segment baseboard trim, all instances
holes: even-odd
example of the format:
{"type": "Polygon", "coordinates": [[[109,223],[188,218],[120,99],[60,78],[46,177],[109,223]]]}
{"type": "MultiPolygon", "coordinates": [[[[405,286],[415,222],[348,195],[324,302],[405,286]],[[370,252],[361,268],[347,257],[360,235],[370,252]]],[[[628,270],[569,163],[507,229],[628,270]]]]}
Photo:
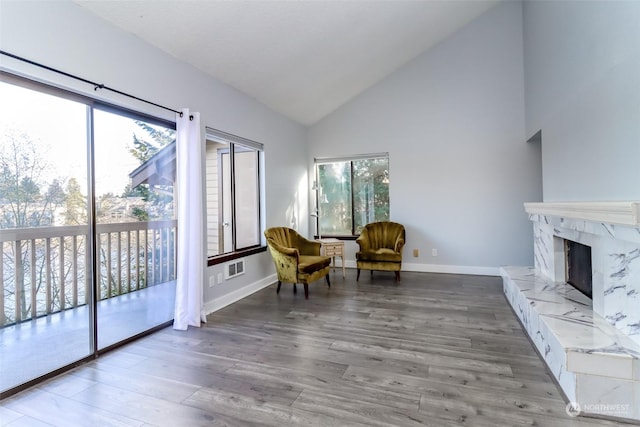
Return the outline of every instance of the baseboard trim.
{"type": "Polygon", "coordinates": [[[204,314],[207,315],[219,310],[252,294],[269,286],[277,281],[277,277],[275,273],[264,278],[222,296],[206,302],[204,305],[203,310],[204,314]]]}
{"type": "Polygon", "coordinates": [[[455,274],[472,275],[495,276],[500,276],[500,267],[494,267],[473,266],[453,265],[425,264],[403,263],[402,269],[406,271],[440,273],[455,274]]]}
{"type": "MultiPolygon", "coordinates": [[[[472,275],[495,276],[501,276],[501,271],[500,267],[467,266],[455,265],[423,264],[402,262],[402,271],[419,272],[440,273],[455,274],[472,275]]],[[[356,268],[356,262],[352,260],[347,260],[344,265],[348,268],[356,268]]]]}

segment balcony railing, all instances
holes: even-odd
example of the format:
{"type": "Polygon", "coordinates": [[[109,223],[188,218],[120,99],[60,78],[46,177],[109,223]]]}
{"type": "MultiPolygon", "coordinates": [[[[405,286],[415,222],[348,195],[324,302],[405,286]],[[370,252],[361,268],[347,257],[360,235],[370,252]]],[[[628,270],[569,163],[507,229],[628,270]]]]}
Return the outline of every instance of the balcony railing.
{"type": "MultiPolygon", "coordinates": [[[[45,227],[0,230],[0,241],[2,248],[0,255],[0,327],[6,326],[86,304],[90,295],[89,288],[92,281],[88,264],[91,258],[87,252],[88,234],[89,227],[85,226],[73,226],[45,227]]],[[[102,224],[97,225],[96,293],[99,301],[176,279],[176,220],[102,224]]]]}

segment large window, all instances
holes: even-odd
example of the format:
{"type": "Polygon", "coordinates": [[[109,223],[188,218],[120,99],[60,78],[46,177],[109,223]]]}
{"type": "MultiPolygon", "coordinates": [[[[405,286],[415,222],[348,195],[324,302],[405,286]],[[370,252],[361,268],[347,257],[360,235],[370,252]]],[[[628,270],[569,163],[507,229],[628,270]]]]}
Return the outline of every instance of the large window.
{"type": "Polygon", "coordinates": [[[381,154],[356,156],[345,158],[337,158],[315,159],[316,169],[316,184],[317,228],[319,236],[344,236],[359,235],[363,227],[370,222],[389,220],[389,162],[388,153],[381,154]]]}
{"type": "Polygon", "coordinates": [[[206,128],[206,183],[207,205],[207,237],[208,247],[207,254],[209,258],[244,250],[259,247],[261,242],[260,228],[260,180],[262,144],[213,129],[206,128]]]}

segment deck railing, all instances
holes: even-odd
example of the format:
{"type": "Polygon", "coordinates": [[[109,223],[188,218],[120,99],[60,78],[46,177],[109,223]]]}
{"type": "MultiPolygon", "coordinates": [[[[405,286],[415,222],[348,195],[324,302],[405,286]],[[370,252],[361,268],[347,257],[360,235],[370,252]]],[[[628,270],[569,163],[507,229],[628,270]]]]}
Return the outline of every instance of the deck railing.
{"type": "MultiPolygon", "coordinates": [[[[89,227],[85,225],[0,230],[0,242],[2,249],[0,256],[0,327],[6,326],[83,305],[88,302],[91,281],[87,248],[89,227]]],[[[96,290],[98,299],[106,299],[176,279],[176,220],[159,221],[104,224],[97,224],[96,290]]]]}

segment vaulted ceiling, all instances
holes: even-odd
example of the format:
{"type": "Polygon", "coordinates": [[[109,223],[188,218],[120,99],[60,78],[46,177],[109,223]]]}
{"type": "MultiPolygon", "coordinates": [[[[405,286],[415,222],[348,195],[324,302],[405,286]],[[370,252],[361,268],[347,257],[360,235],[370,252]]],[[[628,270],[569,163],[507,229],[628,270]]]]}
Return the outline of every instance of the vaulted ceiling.
{"type": "Polygon", "coordinates": [[[322,1],[300,0],[296,1],[194,0],[150,1],[75,0],[82,7],[166,52],[256,99],[272,109],[304,125],[313,124],[368,88],[446,38],[496,4],[500,0],[452,0],[322,1]]]}

